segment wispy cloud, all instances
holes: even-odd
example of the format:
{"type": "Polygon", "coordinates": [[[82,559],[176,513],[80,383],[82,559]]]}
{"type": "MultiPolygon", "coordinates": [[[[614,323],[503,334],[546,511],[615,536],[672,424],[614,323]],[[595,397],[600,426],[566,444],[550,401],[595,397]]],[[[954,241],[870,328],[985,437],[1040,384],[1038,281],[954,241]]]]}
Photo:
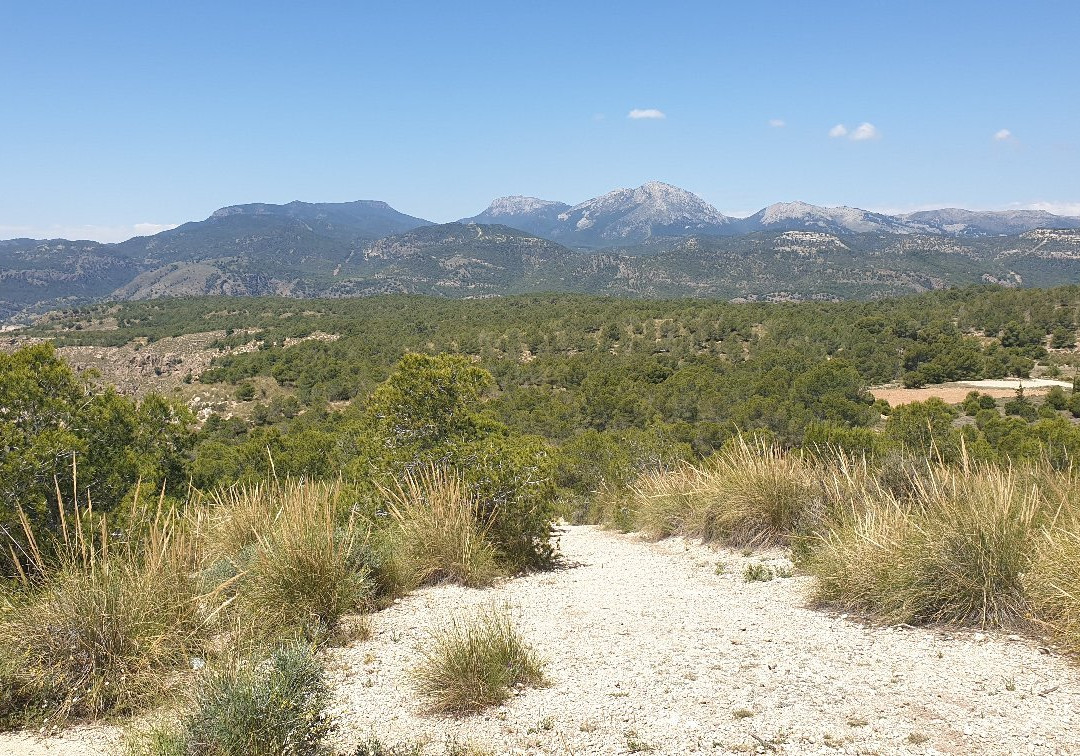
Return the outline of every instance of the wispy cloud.
{"type": "Polygon", "coordinates": [[[850,139],[854,141],[863,141],[879,139],[882,136],[880,132],[872,123],[864,122],[857,127],[851,134],[850,139]]]}
{"type": "Polygon", "coordinates": [[[75,240],[88,240],[111,243],[123,241],[138,236],[147,236],[177,227],[177,224],[163,224],[143,222],[125,226],[80,225],[74,226],[57,225],[45,227],[0,225],[0,238],[64,239],[75,240]]]}
{"type": "Polygon", "coordinates": [[[777,118],[773,118],[768,121],[769,126],[773,128],[782,128],[786,126],[786,122],[782,119],[777,118]]]}
{"type": "Polygon", "coordinates": [[[1012,140],[1014,138],[1012,132],[1008,129],[1003,128],[994,133],[993,139],[1000,142],[1012,140]]]}
{"type": "Polygon", "coordinates": [[[849,130],[847,126],[841,123],[834,126],[828,132],[829,137],[835,139],[842,138],[846,138],[852,141],[862,141],[875,140],[881,138],[881,132],[872,124],[868,122],[863,122],[853,130],[849,130]]]}
{"type": "Polygon", "coordinates": [[[666,115],[663,111],[653,108],[646,109],[634,109],[630,110],[627,117],[634,120],[649,119],[665,119],[666,115]]]}

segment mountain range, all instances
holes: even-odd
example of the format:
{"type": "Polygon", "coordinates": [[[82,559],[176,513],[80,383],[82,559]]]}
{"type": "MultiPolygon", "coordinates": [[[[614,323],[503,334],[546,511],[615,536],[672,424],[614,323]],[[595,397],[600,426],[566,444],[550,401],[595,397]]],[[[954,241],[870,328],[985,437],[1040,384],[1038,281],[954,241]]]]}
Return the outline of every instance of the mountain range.
{"type": "Polygon", "coordinates": [[[383,202],[248,204],[220,208],[208,218],[114,245],[87,241],[14,239],[0,242],[0,320],[23,320],[40,311],[103,300],[210,294],[312,296],[350,296],[389,292],[407,292],[451,296],[485,296],[532,291],[606,292],[614,295],[792,299],[881,296],[979,282],[1013,285],[1050,285],[1080,281],[1080,219],[1035,211],[980,212],[947,208],[893,216],[848,207],[826,208],[799,202],[774,204],[744,219],[726,216],[692,193],[657,181],[632,189],[619,189],[576,205],[528,197],[500,197],[478,215],[445,225],[400,213],[383,202]]]}

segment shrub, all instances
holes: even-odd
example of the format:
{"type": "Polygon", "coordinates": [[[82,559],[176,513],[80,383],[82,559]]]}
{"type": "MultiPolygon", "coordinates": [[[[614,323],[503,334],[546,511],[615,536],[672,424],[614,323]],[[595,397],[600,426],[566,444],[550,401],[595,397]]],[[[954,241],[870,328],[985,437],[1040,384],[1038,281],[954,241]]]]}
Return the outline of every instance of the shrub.
{"type": "Polygon", "coordinates": [[[1042,502],[1038,489],[1022,476],[996,468],[979,466],[971,469],[931,468],[925,476],[915,479],[913,496],[908,502],[880,488],[863,500],[852,499],[817,545],[809,559],[810,570],[818,576],[817,601],[872,612],[898,622],[940,622],[998,627],[1019,623],[1028,607],[1021,580],[1030,560],[1032,534],[1040,521],[1042,502]]]}
{"type": "Polygon", "coordinates": [[[177,517],[159,511],[153,516],[135,516],[124,540],[111,536],[103,518],[95,520],[89,507],[66,519],[62,517],[62,542],[54,547],[55,559],[45,560],[29,535],[30,521],[23,519],[32,551],[28,554],[33,570],[10,592],[0,615],[0,673],[5,691],[0,696],[0,716],[8,726],[39,720],[58,726],[70,721],[134,711],[160,698],[168,672],[184,666],[204,640],[197,589],[192,578],[195,548],[177,517]],[[94,542],[91,522],[101,527],[94,542]]]}
{"type": "Polygon", "coordinates": [[[180,732],[161,740],[167,744],[184,743],[186,753],[210,754],[214,756],[277,756],[284,753],[306,756],[323,752],[325,739],[333,729],[333,721],[324,711],[330,697],[330,690],[323,678],[321,667],[309,646],[298,641],[278,646],[266,661],[237,663],[232,669],[208,673],[200,682],[195,695],[193,709],[181,721],[180,732]]]}
{"type": "Polygon", "coordinates": [[[499,571],[496,550],[487,538],[492,522],[480,520],[478,501],[470,494],[460,476],[431,466],[417,474],[407,474],[403,482],[383,490],[395,527],[394,556],[401,561],[401,571],[408,589],[419,585],[449,581],[472,587],[487,585],[499,571]]]}
{"type": "Polygon", "coordinates": [[[415,672],[415,678],[421,691],[429,698],[434,710],[455,715],[469,714],[503,702],[509,695],[511,688],[517,685],[539,685],[544,682],[543,663],[531,647],[527,645],[511,622],[508,610],[490,608],[469,621],[454,619],[448,627],[433,633],[431,644],[423,662],[415,672]]]}
{"type": "Polygon", "coordinates": [[[1054,410],[1064,410],[1067,404],[1068,398],[1061,386],[1054,386],[1050,388],[1045,398],[1045,403],[1054,410]]]}
{"type": "Polygon", "coordinates": [[[389,378],[372,393],[356,428],[358,457],[348,465],[358,478],[374,480],[389,488],[402,472],[416,471],[432,465],[456,470],[477,500],[479,519],[488,524],[488,535],[504,562],[516,569],[546,567],[555,557],[548,533],[556,512],[552,462],[546,442],[537,437],[513,435],[479,411],[483,395],[493,383],[491,376],[464,357],[409,354],[403,358],[389,378]]]}

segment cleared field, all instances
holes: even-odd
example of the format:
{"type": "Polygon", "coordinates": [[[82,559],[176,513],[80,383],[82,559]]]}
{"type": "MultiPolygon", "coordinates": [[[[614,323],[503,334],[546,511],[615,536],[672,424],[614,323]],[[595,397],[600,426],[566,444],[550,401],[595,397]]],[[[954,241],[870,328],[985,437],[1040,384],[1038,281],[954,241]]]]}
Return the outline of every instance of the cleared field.
{"type": "Polygon", "coordinates": [[[1025,380],[997,380],[965,381],[915,388],[905,388],[893,385],[870,388],[871,392],[876,399],[883,399],[893,406],[926,400],[933,397],[937,397],[950,404],[961,403],[970,391],[976,391],[997,398],[1013,398],[1017,387],[1022,386],[1026,395],[1043,395],[1053,386],[1069,387],[1072,383],[1042,379],[1027,379],[1025,380]]]}

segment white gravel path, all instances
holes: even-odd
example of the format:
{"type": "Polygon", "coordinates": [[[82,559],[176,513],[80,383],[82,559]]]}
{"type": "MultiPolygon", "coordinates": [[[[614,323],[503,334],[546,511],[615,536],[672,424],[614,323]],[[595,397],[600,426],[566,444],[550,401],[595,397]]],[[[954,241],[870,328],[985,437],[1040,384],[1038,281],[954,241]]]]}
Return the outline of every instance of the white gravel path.
{"type": "MultiPolygon", "coordinates": [[[[847,617],[804,608],[811,578],[799,577],[747,584],[741,576],[745,565],[763,558],[715,550],[673,539],[654,544],[590,527],[572,527],[562,539],[562,552],[575,568],[516,579],[484,591],[445,586],[422,590],[373,617],[374,638],[328,654],[337,697],[333,708],[343,719],[335,739],[344,752],[374,733],[385,743],[426,740],[435,754],[449,741],[472,744],[499,753],[616,754],[647,750],[665,754],[714,752],[987,754],[1080,753],[1080,668],[1029,640],[1003,634],[870,626],[847,617]],[[434,623],[507,601],[523,635],[549,660],[550,688],[526,690],[502,708],[461,720],[427,714],[408,676],[434,623]]],[[[765,556],[782,562],[779,551],[765,556]]]]}

